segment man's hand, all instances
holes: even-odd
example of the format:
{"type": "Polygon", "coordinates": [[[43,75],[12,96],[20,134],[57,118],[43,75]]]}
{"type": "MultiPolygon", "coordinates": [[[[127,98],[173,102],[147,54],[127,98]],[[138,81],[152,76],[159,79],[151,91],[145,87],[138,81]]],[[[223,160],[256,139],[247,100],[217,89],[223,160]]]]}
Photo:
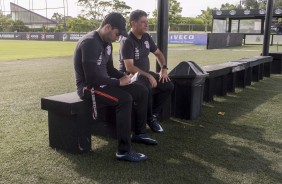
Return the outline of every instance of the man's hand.
{"type": "Polygon", "coordinates": [[[167,69],[161,69],[159,73],[160,76],[159,81],[160,83],[162,80],[162,83],[167,82],[171,81],[170,80],[170,78],[169,78],[167,73],[167,69]]]}
{"type": "Polygon", "coordinates": [[[158,87],[157,86],[157,82],[155,78],[151,75],[149,73],[148,79],[151,84],[152,88],[158,87]]]}
{"type": "Polygon", "coordinates": [[[119,79],[120,83],[120,86],[125,86],[129,84],[131,79],[128,75],[126,75],[124,76],[119,79]]]}

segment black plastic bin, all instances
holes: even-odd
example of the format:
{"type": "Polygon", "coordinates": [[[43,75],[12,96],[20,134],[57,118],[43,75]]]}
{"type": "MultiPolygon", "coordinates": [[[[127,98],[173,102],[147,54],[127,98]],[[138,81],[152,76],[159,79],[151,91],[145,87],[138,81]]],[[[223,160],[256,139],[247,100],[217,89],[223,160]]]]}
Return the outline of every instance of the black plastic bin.
{"type": "Polygon", "coordinates": [[[200,68],[197,64],[191,61],[183,61],[177,65],[169,74],[169,76],[174,84],[174,89],[173,93],[171,97],[171,116],[182,119],[196,119],[201,114],[202,108],[203,97],[205,80],[208,75],[205,71],[200,68]]]}

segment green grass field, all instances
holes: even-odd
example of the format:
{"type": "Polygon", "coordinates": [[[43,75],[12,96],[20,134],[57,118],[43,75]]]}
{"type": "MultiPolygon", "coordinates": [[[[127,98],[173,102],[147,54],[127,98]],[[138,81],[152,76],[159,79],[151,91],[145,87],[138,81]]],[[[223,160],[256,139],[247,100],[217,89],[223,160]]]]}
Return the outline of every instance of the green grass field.
{"type": "Polygon", "coordinates": [[[62,56],[70,56],[73,52],[75,44],[75,42],[70,42],[48,41],[28,41],[8,40],[0,40],[0,51],[1,49],[0,61],[15,60],[29,59],[36,58],[59,57],[62,56]]]}
{"type": "MultiPolygon", "coordinates": [[[[163,123],[165,134],[155,134],[148,129],[149,135],[157,139],[160,144],[155,147],[133,144],[133,149],[149,155],[149,160],[139,164],[116,161],[114,155],[116,148],[116,140],[96,136],[92,136],[92,152],[81,155],[74,155],[51,149],[48,145],[48,121],[47,112],[40,109],[40,99],[43,97],[75,91],[75,83],[72,60],[72,55],[75,43],[69,42],[4,41],[0,40],[1,54],[3,49],[6,54],[0,56],[0,147],[0,184],[38,184],[68,184],[73,183],[88,184],[122,184],[126,183],[137,184],[175,183],[180,184],[279,184],[282,180],[282,109],[282,75],[272,75],[243,89],[236,88],[236,92],[230,93],[224,97],[215,97],[215,101],[203,105],[202,116],[195,120],[184,120],[173,118],[163,123]],[[218,112],[225,112],[224,116],[218,114],[218,112]],[[48,48],[48,52],[41,51],[44,49],[48,48]]],[[[170,46],[168,56],[170,70],[182,60],[192,60],[202,66],[247,57],[259,55],[261,51],[261,46],[248,46],[218,50],[206,50],[201,46],[170,46]]],[[[115,43],[115,58],[119,46],[115,43]]],[[[276,50],[276,46],[270,49],[276,50]]],[[[151,67],[155,66],[154,62],[151,67]]]]}

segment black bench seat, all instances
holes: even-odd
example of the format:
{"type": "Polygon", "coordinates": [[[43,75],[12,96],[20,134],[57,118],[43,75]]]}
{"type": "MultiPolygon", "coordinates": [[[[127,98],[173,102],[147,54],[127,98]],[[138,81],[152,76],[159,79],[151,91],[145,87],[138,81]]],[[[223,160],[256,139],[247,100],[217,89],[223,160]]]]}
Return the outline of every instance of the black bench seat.
{"type": "Polygon", "coordinates": [[[231,67],[227,67],[224,65],[220,64],[216,64],[214,65],[210,65],[204,66],[201,68],[209,74],[205,82],[204,91],[204,101],[208,102],[213,101],[213,96],[216,95],[222,96],[226,95],[227,91],[227,77],[232,71],[231,67]]]}
{"type": "Polygon", "coordinates": [[[272,56],[273,58],[273,60],[271,66],[271,73],[274,74],[282,74],[282,52],[271,52],[270,51],[269,56],[272,56]]]}
{"type": "Polygon", "coordinates": [[[238,62],[245,63],[247,66],[247,84],[250,85],[252,81],[256,82],[263,79],[264,75],[266,77],[270,77],[271,69],[271,63],[273,59],[271,56],[254,56],[256,57],[248,58],[244,58],[231,62],[238,62]]]}
{"type": "Polygon", "coordinates": [[[41,98],[41,109],[48,111],[49,144],[51,148],[58,149],[62,149],[68,152],[74,153],[87,152],[91,150],[91,134],[98,135],[108,137],[116,137],[115,126],[115,115],[113,107],[102,106],[98,106],[98,119],[94,120],[92,117],[91,102],[82,100],[79,98],[76,92],[73,92],[64,94],[41,98]]]}

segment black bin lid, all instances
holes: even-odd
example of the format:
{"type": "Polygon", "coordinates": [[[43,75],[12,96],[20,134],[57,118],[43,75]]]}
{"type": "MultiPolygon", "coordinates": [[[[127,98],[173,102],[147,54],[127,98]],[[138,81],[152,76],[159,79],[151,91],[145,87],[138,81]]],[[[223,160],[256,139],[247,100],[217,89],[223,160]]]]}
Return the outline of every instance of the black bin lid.
{"type": "Polygon", "coordinates": [[[195,62],[191,61],[182,61],[169,73],[169,77],[172,78],[204,78],[208,76],[209,74],[196,64],[195,62]]]}

